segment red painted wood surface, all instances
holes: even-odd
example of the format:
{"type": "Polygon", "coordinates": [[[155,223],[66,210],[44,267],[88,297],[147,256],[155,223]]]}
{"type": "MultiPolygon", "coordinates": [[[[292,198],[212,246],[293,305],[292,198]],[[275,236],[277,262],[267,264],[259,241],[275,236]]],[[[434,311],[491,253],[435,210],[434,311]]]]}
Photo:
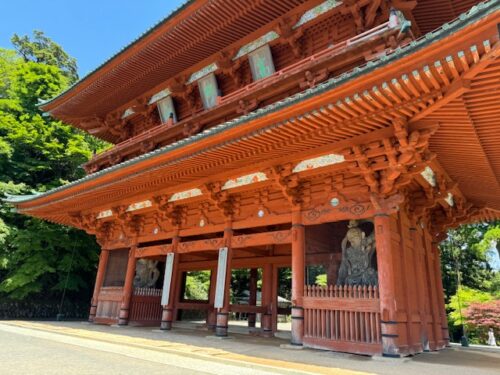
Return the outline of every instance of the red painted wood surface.
{"type": "Polygon", "coordinates": [[[98,323],[116,323],[118,319],[122,297],[123,297],[123,287],[103,287],[100,291],[98,298],[96,316],[95,321],[98,323]]]}
{"type": "Polygon", "coordinates": [[[305,286],[303,302],[304,312],[304,345],[316,348],[367,354],[376,354],[381,352],[380,310],[378,288],[369,286],[336,286],[330,285],[326,287],[314,286],[305,286]]]}
{"type": "Polygon", "coordinates": [[[131,300],[129,322],[138,323],[142,325],[159,325],[161,320],[162,310],[161,301],[162,289],[144,288],[135,288],[131,300]]]}

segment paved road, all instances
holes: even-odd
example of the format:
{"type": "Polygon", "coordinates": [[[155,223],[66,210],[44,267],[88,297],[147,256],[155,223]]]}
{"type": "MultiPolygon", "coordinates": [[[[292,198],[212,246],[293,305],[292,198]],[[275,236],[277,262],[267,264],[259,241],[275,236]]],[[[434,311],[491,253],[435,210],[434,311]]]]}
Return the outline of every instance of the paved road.
{"type": "MultiPolygon", "coordinates": [[[[0,374],[97,374],[101,373],[112,374],[165,374],[165,364],[152,362],[126,356],[83,347],[13,333],[1,332],[0,337],[0,374]]],[[[174,365],[179,358],[165,358],[173,362],[169,366],[169,373],[176,374],[191,374],[196,373],[207,374],[200,369],[186,369],[174,365]]]]}
{"type": "Polygon", "coordinates": [[[27,374],[55,374],[60,375],[81,374],[146,374],[150,375],[159,374],[208,374],[255,375],[284,373],[278,370],[269,369],[269,371],[224,364],[193,358],[188,358],[167,353],[133,347],[126,345],[113,344],[21,328],[0,325],[0,374],[4,375],[27,374]]]}
{"type": "Polygon", "coordinates": [[[229,374],[234,375],[285,374],[365,375],[370,374],[395,375],[500,375],[500,350],[468,349],[457,347],[400,359],[361,356],[308,349],[300,350],[281,349],[279,345],[288,341],[231,333],[231,340],[216,340],[204,330],[188,329],[177,326],[167,333],[144,327],[119,328],[75,322],[46,322],[10,321],[0,323],[0,374],[107,374],[229,374]]]}

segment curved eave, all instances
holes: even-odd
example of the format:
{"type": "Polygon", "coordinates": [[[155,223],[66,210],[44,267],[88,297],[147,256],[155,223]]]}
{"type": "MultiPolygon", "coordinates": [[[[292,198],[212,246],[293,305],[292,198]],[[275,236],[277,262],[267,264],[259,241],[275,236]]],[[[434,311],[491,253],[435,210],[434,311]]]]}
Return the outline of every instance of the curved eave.
{"type": "Polygon", "coordinates": [[[33,207],[50,204],[84,190],[91,185],[95,186],[100,182],[113,180],[116,172],[138,173],[138,168],[150,164],[162,157],[171,153],[186,155],[196,146],[199,150],[210,141],[216,141],[218,136],[226,132],[232,131],[254,121],[271,116],[290,107],[298,105],[302,107],[323,94],[335,92],[349,82],[354,80],[358,81],[376,70],[398,62],[406,57],[405,61],[411,60],[413,53],[429,47],[434,43],[438,42],[451,35],[459,32],[469,26],[480,20],[487,18],[488,24],[497,22],[498,16],[498,1],[494,0],[480,5],[472,9],[458,19],[433,32],[388,56],[384,56],[361,67],[356,68],[349,73],[341,75],[313,88],[234,120],[230,121],[178,142],[88,176],[82,179],[36,196],[19,197],[5,201],[15,204],[22,213],[23,209],[31,212],[33,207]]]}
{"type": "MultiPolygon", "coordinates": [[[[113,63],[128,52],[136,48],[139,48],[141,44],[147,42],[159,29],[164,27],[170,23],[176,22],[176,18],[180,18],[182,15],[191,11],[190,6],[196,2],[195,0],[186,0],[181,5],[164,18],[158,22],[130,43],[121,49],[89,73],[83,77],[67,89],[58,95],[48,100],[39,103],[38,106],[44,111],[49,112],[55,108],[61,102],[76,92],[82,87],[88,85],[90,80],[101,74],[104,70],[113,68],[113,63]]],[[[200,3],[205,1],[197,1],[200,3]]]]}

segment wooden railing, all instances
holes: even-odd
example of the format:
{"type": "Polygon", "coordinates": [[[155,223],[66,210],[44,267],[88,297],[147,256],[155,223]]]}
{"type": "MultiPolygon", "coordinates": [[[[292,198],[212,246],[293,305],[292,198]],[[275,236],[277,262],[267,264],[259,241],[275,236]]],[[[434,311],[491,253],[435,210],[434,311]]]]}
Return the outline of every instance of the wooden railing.
{"type": "Polygon", "coordinates": [[[304,344],[311,347],[340,351],[346,351],[364,354],[376,354],[381,352],[380,312],[378,288],[370,286],[330,286],[325,287],[315,286],[305,286],[303,302],[304,312],[304,344]]]}
{"type": "Polygon", "coordinates": [[[100,291],[98,298],[96,316],[95,320],[99,323],[104,323],[108,324],[117,322],[119,317],[120,307],[123,295],[123,287],[103,287],[100,291]]]}
{"type": "Polygon", "coordinates": [[[142,325],[159,325],[161,321],[162,311],[161,301],[162,289],[146,288],[135,288],[131,300],[129,322],[138,323],[142,325]]]}

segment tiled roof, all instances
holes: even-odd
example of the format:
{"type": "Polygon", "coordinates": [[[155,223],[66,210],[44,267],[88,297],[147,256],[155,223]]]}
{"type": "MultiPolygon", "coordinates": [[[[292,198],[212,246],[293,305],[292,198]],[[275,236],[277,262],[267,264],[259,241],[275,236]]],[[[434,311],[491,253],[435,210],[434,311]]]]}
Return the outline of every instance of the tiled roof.
{"type": "Polygon", "coordinates": [[[235,119],[221,124],[195,135],[142,155],[102,170],[70,183],[40,194],[20,196],[7,196],[4,201],[16,204],[30,201],[59,192],[98,178],[107,174],[169,152],[176,150],[193,143],[219,134],[227,130],[286,108],[302,101],[338,87],[354,79],[390,64],[423,48],[472,24],[478,20],[500,9],[500,0],[491,0],[479,4],[462,14],[456,19],[425,35],[419,39],[397,49],[391,54],[382,56],[361,66],[355,68],[314,87],[235,119]]]}

